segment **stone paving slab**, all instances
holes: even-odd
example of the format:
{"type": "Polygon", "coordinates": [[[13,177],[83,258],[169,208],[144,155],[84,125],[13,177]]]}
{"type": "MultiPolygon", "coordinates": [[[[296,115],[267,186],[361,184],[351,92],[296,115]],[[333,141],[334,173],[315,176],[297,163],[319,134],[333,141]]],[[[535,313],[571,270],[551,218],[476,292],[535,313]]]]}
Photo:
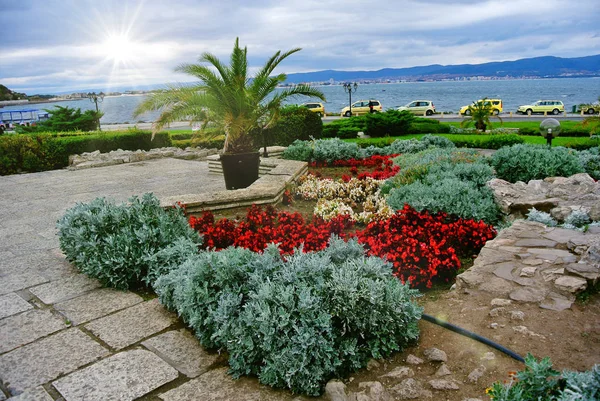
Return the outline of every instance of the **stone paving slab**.
{"type": "Polygon", "coordinates": [[[43,387],[39,386],[25,391],[19,395],[14,397],[10,397],[9,401],[54,401],[53,399],[46,391],[43,387]]]}
{"type": "Polygon", "coordinates": [[[2,295],[26,288],[34,286],[48,281],[46,278],[38,274],[31,272],[26,271],[24,272],[16,273],[1,277],[0,284],[0,295],[2,295]]]}
{"type": "Polygon", "coordinates": [[[77,328],[72,328],[19,348],[0,356],[0,378],[13,395],[18,395],[25,390],[56,379],[60,375],[69,373],[91,362],[108,354],[107,350],[77,328]]]}
{"type": "Polygon", "coordinates": [[[0,319],[11,316],[16,314],[28,310],[34,307],[26,301],[15,293],[10,293],[0,297],[0,319]]]}
{"type": "Polygon", "coordinates": [[[104,317],[87,324],[85,327],[109,345],[118,350],[133,344],[143,339],[159,332],[172,325],[177,319],[175,315],[167,311],[163,306],[159,304],[158,299],[153,300],[136,305],[109,316],[104,317]]]}
{"type": "Polygon", "coordinates": [[[144,300],[136,294],[129,292],[125,292],[107,288],[93,291],[73,299],[55,304],[54,308],[59,311],[69,319],[73,325],[78,325],[96,319],[114,312],[138,304],[144,300]]]}
{"type": "Polygon", "coordinates": [[[52,304],[75,297],[89,291],[100,287],[101,285],[98,280],[92,279],[83,274],[78,274],[61,280],[55,281],[29,289],[29,291],[46,304],[52,304]]]}
{"type": "Polygon", "coordinates": [[[60,330],[66,328],[65,322],[55,316],[49,311],[45,310],[34,309],[23,313],[3,319],[0,323],[0,354],[7,352],[13,349],[31,342],[60,330]]]}
{"type": "Polygon", "coordinates": [[[127,401],[136,399],[177,378],[178,372],[157,356],[151,352],[139,349],[117,354],[53,382],[53,386],[59,391],[66,401],[101,401],[112,400],[127,401]]]}
{"type": "Polygon", "coordinates": [[[198,341],[189,331],[183,329],[178,331],[170,331],[142,342],[142,344],[151,351],[158,355],[182,373],[191,378],[196,377],[207,370],[217,359],[218,355],[214,354],[210,354],[204,350],[198,341]]]}
{"type": "Polygon", "coordinates": [[[271,388],[258,384],[257,380],[253,380],[246,377],[234,380],[227,374],[227,368],[219,368],[205,373],[197,378],[190,381],[174,389],[159,395],[160,398],[165,401],[196,401],[200,400],[205,401],[282,401],[295,399],[288,391],[278,391],[271,388]]]}

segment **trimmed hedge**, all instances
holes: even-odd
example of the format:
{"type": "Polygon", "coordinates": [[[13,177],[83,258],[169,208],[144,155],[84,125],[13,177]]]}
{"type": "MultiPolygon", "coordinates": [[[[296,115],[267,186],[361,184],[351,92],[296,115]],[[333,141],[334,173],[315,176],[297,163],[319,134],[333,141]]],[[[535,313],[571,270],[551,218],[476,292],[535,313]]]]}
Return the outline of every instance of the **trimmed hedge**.
{"type": "MultiPolygon", "coordinates": [[[[287,146],[296,140],[310,140],[311,137],[317,139],[321,138],[323,130],[323,124],[321,118],[315,113],[304,107],[292,106],[287,106],[281,110],[280,117],[275,126],[265,131],[267,146],[287,146]]],[[[257,144],[262,147],[264,143],[257,144]]]]}
{"type": "Polygon", "coordinates": [[[457,147],[472,148],[495,149],[499,149],[506,146],[511,146],[516,144],[520,144],[526,142],[519,135],[513,134],[504,134],[500,135],[453,135],[448,137],[457,147]]]}
{"type": "Polygon", "coordinates": [[[20,134],[0,136],[0,175],[5,175],[23,172],[36,172],[63,168],[68,166],[68,159],[70,155],[96,151],[107,152],[119,149],[126,150],[149,150],[155,148],[167,147],[172,145],[169,134],[165,132],[156,134],[153,141],[151,131],[131,130],[124,132],[97,132],[92,134],[75,136],[71,135],[51,134],[20,134]]]}

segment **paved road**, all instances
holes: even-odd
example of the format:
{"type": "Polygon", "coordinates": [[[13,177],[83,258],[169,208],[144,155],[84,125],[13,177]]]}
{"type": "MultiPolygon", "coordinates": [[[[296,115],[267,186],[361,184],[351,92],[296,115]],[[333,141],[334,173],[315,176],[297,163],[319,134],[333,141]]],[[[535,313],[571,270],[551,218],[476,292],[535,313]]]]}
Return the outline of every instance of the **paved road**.
{"type": "MultiPolygon", "coordinates": [[[[530,116],[513,113],[512,114],[506,113],[500,114],[501,119],[505,122],[537,121],[541,121],[547,118],[555,118],[560,121],[563,120],[569,120],[580,121],[590,116],[587,115],[581,116],[580,114],[564,113],[557,116],[550,115],[546,116],[542,115],[534,115],[530,116]]],[[[438,115],[423,117],[430,119],[435,119],[444,122],[459,122],[466,118],[455,114],[447,114],[442,116],[438,115]]],[[[328,116],[323,118],[324,124],[326,124],[345,117],[335,116],[328,116]]]]}

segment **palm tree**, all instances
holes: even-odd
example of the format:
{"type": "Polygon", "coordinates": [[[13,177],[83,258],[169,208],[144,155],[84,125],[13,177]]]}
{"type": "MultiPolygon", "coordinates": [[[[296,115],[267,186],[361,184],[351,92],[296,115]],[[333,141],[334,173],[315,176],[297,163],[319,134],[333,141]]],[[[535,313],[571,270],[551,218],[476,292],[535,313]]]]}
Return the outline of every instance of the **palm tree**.
{"type": "Polygon", "coordinates": [[[490,102],[485,98],[481,100],[474,103],[468,107],[467,111],[468,117],[462,121],[461,126],[468,126],[474,123],[475,127],[479,130],[484,132],[488,126],[491,128],[492,124],[490,120],[490,116],[494,117],[499,119],[502,125],[502,120],[498,115],[493,115],[492,111],[493,111],[491,102],[490,102]]]}
{"type": "Polygon", "coordinates": [[[309,85],[301,84],[274,92],[278,85],[286,80],[286,74],[271,75],[276,67],[289,56],[301,50],[296,48],[286,52],[277,51],[253,77],[249,77],[247,54],[247,47],[239,48],[239,38],[236,39],[229,65],[225,65],[212,53],[203,53],[199,59],[199,64],[182,64],[176,70],[198,78],[200,82],[193,86],[177,85],[153,94],[138,106],[134,113],[135,117],[149,110],[162,110],[161,114],[153,126],[153,132],[157,132],[170,122],[189,119],[193,122],[202,122],[201,132],[205,132],[204,128],[210,123],[221,128],[225,135],[224,153],[244,153],[258,150],[256,136],[272,126],[279,119],[279,111],[284,100],[300,95],[326,100],[323,93],[309,85]]]}

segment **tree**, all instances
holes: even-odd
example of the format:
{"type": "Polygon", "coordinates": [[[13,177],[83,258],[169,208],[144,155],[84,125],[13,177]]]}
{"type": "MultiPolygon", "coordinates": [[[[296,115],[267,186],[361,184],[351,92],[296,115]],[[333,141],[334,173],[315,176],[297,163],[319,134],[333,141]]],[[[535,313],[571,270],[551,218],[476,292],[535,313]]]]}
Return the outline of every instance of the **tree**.
{"type": "Polygon", "coordinates": [[[75,109],[67,107],[56,106],[52,109],[43,109],[52,115],[45,121],[38,122],[35,126],[17,126],[17,132],[50,132],[73,131],[92,131],[96,130],[99,119],[103,116],[103,112],[97,112],[94,110],[88,110],[82,113],[80,108],[75,109]]]}
{"type": "Polygon", "coordinates": [[[491,102],[490,102],[485,98],[481,100],[474,103],[467,108],[469,116],[462,121],[461,126],[468,126],[474,124],[476,129],[481,131],[485,131],[488,126],[491,128],[492,124],[490,120],[490,116],[499,119],[502,125],[502,120],[498,115],[493,115],[492,110],[493,111],[491,102]]]}
{"type": "Polygon", "coordinates": [[[298,48],[282,53],[278,50],[253,77],[249,77],[247,54],[247,47],[239,48],[239,38],[236,39],[229,65],[225,65],[212,53],[203,53],[199,59],[199,64],[183,64],[175,70],[191,75],[201,80],[198,84],[191,86],[177,85],[153,94],[140,104],[134,113],[135,117],[150,110],[163,110],[153,127],[153,131],[157,132],[167,124],[171,122],[189,119],[193,122],[202,123],[201,132],[206,133],[205,128],[210,122],[223,130],[225,134],[224,153],[243,153],[256,150],[262,143],[256,136],[273,126],[278,119],[283,101],[295,96],[302,95],[325,100],[322,92],[308,85],[302,84],[274,92],[278,85],[286,80],[286,74],[271,75],[276,67],[289,56],[302,49],[298,48]]]}

